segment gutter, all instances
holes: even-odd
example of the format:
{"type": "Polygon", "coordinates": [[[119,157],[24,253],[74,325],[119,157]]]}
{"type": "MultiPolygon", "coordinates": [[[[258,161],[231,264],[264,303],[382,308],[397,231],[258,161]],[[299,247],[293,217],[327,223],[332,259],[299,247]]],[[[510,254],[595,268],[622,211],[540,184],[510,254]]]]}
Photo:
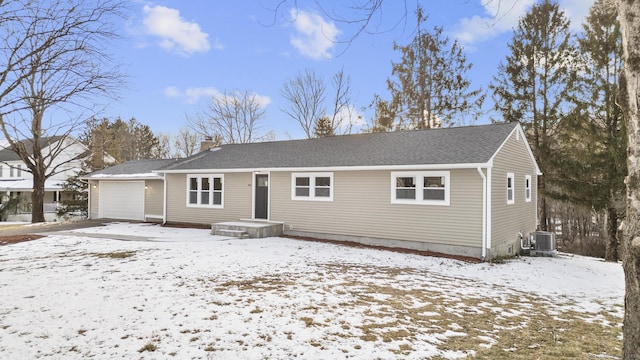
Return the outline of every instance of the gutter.
{"type": "Polygon", "coordinates": [[[483,261],[486,261],[487,253],[487,178],[483,172],[481,167],[477,167],[477,170],[482,179],[482,254],[481,256],[483,261]]]}

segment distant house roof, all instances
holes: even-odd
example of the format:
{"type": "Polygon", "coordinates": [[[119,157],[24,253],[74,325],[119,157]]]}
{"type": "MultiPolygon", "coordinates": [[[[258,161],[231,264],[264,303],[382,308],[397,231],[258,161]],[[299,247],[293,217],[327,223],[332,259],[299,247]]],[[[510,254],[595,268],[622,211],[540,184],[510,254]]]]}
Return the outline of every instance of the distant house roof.
{"type": "Polygon", "coordinates": [[[161,178],[161,175],[152,171],[169,165],[178,161],[175,159],[150,159],[148,160],[134,160],[123,163],[88,174],[83,177],[85,179],[144,179],[161,178]]]}
{"type": "Polygon", "coordinates": [[[361,134],[325,137],[313,139],[281,141],[244,144],[227,144],[202,152],[160,168],[155,168],[160,172],[178,172],[190,170],[219,169],[258,169],[375,166],[482,164],[487,163],[519,123],[501,123],[496,124],[450,128],[361,134]]]}
{"type": "MultiPolygon", "coordinates": [[[[7,140],[1,140],[6,142],[6,148],[0,149],[0,161],[17,161],[21,160],[19,156],[12,150],[7,140]]],[[[40,139],[41,143],[41,148],[44,148],[65,138],[64,136],[53,136],[49,137],[44,137],[40,139]]],[[[19,141],[24,144],[25,148],[30,155],[33,150],[33,139],[27,139],[19,141]]]]}

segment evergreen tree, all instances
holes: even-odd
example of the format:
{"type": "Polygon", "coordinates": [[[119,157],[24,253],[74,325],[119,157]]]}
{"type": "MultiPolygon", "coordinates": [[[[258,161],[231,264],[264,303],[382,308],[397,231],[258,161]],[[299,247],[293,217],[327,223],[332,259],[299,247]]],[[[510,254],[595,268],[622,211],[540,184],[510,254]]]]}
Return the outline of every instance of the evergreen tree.
{"type": "Polygon", "coordinates": [[[490,86],[495,103],[494,108],[502,114],[504,121],[520,121],[525,127],[526,133],[536,159],[544,175],[540,176],[538,181],[540,226],[542,230],[550,230],[548,210],[546,178],[553,177],[554,170],[549,164],[551,156],[555,156],[556,142],[554,135],[560,121],[571,109],[570,97],[575,87],[575,73],[572,64],[576,56],[576,51],[570,40],[569,21],[557,3],[546,1],[534,4],[528,13],[521,18],[509,46],[511,52],[506,58],[506,64],[501,62],[498,72],[490,86]]]}
{"type": "Polygon", "coordinates": [[[331,136],[335,135],[333,125],[331,120],[329,117],[323,116],[318,119],[315,124],[314,130],[314,134],[316,138],[331,136]]]}
{"type": "Polygon", "coordinates": [[[402,52],[402,60],[398,63],[393,63],[392,76],[396,78],[387,80],[392,99],[391,104],[397,111],[399,123],[393,127],[401,129],[419,129],[435,127],[439,124],[463,123],[478,117],[485,97],[480,89],[470,90],[471,84],[465,73],[473,67],[467,60],[457,40],[450,44],[449,39],[443,35],[443,27],[434,27],[432,33],[424,29],[427,18],[423,13],[423,9],[419,6],[416,12],[418,27],[417,34],[409,45],[401,46],[394,42],[394,50],[402,52]]]}
{"type": "Polygon", "coordinates": [[[373,102],[368,106],[374,108],[375,113],[371,124],[364,132],[386,132],[399,130],[401,129],[395,128],[396,124],[395,121],[396,115],[396,111],[390,102],[383,99],[375,93],[373,102]]]}
{"type": "Polygon", "coordinates": [[[619,87],[618,80],[623,68],[621,34],[615,6],[606,0],[597,0],[592,7],[583,27],[585,33],[579,40],[579,46],[584,58],[579,85],[581,89],[580,94],[575,100],[577,107],[563,120],[559,130],[560,150],[552,163],[558,175],[552,182],[558,186],[558,191],[550,195],[594,210],[598,212],[607,211],[607,235],[605,259],[611,261],[618,261],[618,240],[617,235],[619,212],[624,212],[623,208],[624,178],[626,174],[626,133],[621,111],[616,102],[619,87]]]}

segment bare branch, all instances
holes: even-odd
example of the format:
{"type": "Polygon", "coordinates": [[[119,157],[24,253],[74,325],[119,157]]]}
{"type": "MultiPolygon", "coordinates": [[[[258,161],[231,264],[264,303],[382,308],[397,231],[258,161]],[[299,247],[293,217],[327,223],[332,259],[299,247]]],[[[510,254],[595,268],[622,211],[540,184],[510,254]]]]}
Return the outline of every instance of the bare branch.
{"type": "Polygon", "coordinates": [[[232,91],[226,92],[219,96],[213,97],[205,110],[192,117],[187,116],[187,120],[189,127],[202,136],[214,138],[219,136],[223,139],[225,143],[247,143],[266,140],[271,137],[271,133],[260,134],[260,124],[265,115],[264,105],[261,102],[257,94],[246,91],[232,91]]]}

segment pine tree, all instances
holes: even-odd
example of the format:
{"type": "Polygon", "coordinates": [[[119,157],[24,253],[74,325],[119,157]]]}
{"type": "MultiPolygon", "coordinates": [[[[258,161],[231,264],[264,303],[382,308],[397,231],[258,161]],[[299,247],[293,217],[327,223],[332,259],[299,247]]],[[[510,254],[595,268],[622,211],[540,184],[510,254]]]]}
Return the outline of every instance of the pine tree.
{"type": "Polygon", "coordinates": [[[575,88],[573,61],[576,57],[576,51],[570,40],[569,21],[557,3],[546,0],[541,3],[534,4],[528,13],[521,18],[509,46],[511,52],[506,59],[506,64],[501,63],[498,72],[490,86],[495,103],[494,108],[501,113],[504,121],[520,121],[525,127],[527,136],[535,157],[544,175],[540,176],[538,181],[540,226],[542,230],[550,229],[548,212],[546,179],[553,176],[553,170],[548,161],[554,154],[557,139],[553,137],[560,121],[571,109],[570,96],[575,88]]]}
{"type": "Polygon", "coordinates": [[[606,261],[618,261],[618,239],[617,235],[619,212],[624,213],[623,206],[624,178],[626,174],[626,133],[620,107],[616,103],[619,85],[618,80],[623,68],[621,34],[615,6],[606,0],[597,0],[591,8],[583,28],[584,34],[579,40],[580,51],[583,56],[579,82],[581,90],[575,100],[577,106],[569,115],[563,119],[559,131],[560,147],[552,163],[558,175],[552,182],[558,186],[558,191],[553,196],[592,209],[597,212],[606,211],[607,217],[607,237],[605,255],[606,261]]]}
{"type": "Polygon", "coordinates": [[[326,116],[323,116],[318,119],[315,124],[314,130],[314,134],[316,138],[331,136],[335,135],[334,131],[334,127],[330,118],[326,116]]]}
{"type": "Polygon", "coordinates": [[[472,66],[467,60],[457,39],[451,45],[448,37],[444,36],[442,27],[434,27],[432,32],[423,29],[427,18],[420,6],[416,12],[418,27],[418,32],[412,42],[404,46],[394,43],[394,50],[402,52],[402,61],[393,64],[392,75],[395,79],[388,79],[387,83],[392,96],[391,107],[396,109],[399,123],[393,127],[401,129],[417,129],[430,128],[437,124],[465,123],[478,117],[485,97],[480,89],[472,90],[470,80],[465,76],[472,66]]]}

